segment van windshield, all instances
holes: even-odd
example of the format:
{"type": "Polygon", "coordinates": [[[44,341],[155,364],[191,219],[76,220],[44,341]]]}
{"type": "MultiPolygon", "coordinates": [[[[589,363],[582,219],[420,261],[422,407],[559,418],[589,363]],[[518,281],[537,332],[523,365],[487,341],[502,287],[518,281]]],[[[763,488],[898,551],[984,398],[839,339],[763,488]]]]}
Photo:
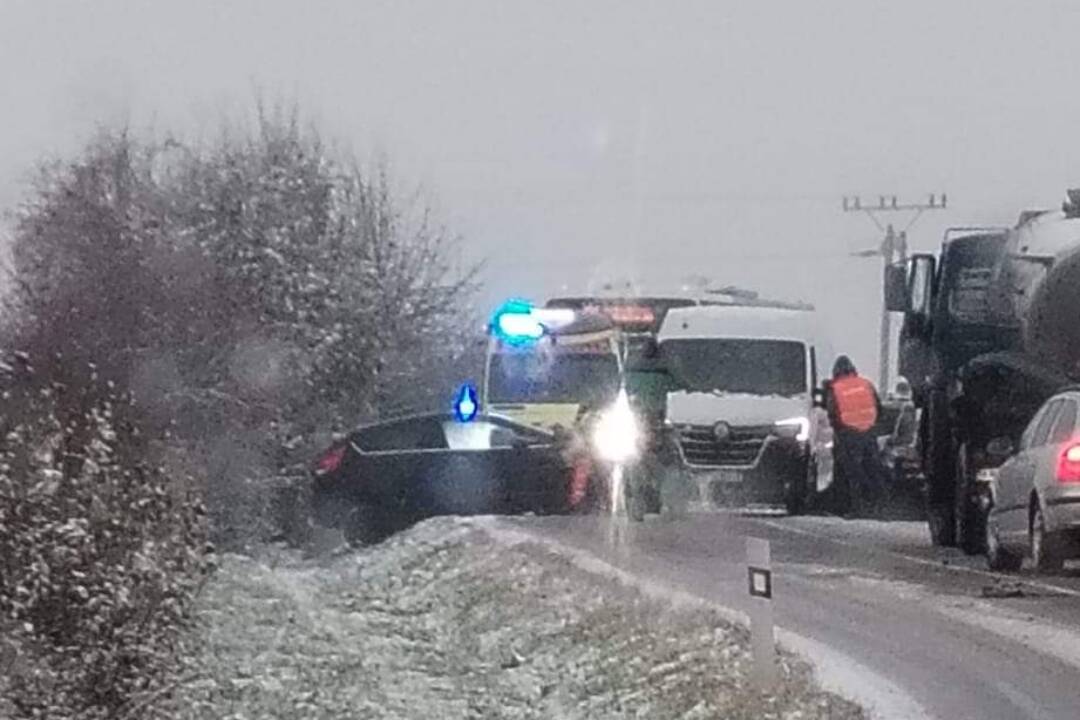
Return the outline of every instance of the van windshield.
{"type": "Polygon", "coordinates": [[[666,340],[662,345],[662,355],[676,383],[685,390],[697,392],[719,392],[764,395],[796,396],[807,393],[806,350],[802,342],[778,340],[703,338],[666,340]]]}

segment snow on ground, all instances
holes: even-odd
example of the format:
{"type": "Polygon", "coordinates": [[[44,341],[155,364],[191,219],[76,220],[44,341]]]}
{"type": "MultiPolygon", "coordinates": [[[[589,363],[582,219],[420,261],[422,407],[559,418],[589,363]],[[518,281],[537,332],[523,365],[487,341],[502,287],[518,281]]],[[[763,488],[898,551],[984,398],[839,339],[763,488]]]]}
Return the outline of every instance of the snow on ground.
{"type": "Polygon", "coordinates": [[[314,560],[283,552],[267,553],[257,559],[233,555],[222,558],[219,571],[200,600],[196,656],[189,660],[174,714],[181,719],[490,717],[495,718],[602,718],[611,717],[764,719],[863,718],[856,705],[815,688],[808,667],[786,654],[782,659],[783,680],[777,692],[765,695],[750,688],[749,635],[710,611],[662,604],[613,579],[591,573],[549,549],[531,543],[506,544],[467,520],[446,518],[428,521],[374,548],[314,560]]]}

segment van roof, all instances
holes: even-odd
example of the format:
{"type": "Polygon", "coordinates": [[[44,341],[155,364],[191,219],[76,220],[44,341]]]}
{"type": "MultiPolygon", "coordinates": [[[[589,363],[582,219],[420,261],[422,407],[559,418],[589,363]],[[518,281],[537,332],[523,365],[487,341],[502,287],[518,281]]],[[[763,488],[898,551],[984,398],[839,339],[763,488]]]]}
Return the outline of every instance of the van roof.
{"type": "Polygon", "coordinates": [[[704,306],[673,309],[668,313],[658,334],[659,341],[677,338],[752,338],[801,341],[808,344],[817,344],[820,334],[818,330],[817,317],[813,311],[772,307],[744,306],[704,306]]]}

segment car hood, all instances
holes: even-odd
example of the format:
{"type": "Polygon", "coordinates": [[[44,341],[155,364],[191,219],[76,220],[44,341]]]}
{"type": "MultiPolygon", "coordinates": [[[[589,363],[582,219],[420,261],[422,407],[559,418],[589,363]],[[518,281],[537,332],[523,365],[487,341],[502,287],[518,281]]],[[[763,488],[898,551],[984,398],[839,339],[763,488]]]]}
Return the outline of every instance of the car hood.
{"type": "Polygon", "coordinates": [[[711,425],[722,420],[734,425],[764,425],[792,417],[806,417],[809,411],[810,402],[808,396],[793,397],[731,393],[687,392],[682,391],[668,394],[667,407],[667,418],[672,424],[711,425]]]}

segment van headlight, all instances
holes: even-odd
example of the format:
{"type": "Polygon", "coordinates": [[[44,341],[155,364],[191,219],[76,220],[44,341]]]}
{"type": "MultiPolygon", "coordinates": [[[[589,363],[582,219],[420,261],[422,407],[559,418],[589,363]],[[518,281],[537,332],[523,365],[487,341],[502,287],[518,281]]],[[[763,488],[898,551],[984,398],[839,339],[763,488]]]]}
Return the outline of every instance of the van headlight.
{"type": "Polygon", "coordinates": [[[800,442],[805,442],[809,440],[810,428],[810,423],[808,418],[804,417],[795,417],[775,422],[775,431],[778,436],[788,438],[792,438],[800,442]]]}
{"type": "Polygon", "coordinates": [[[594,427],[592,437],[594,449],[600,458],[606,461],[616,463],[624,463],[636,458],[640,450],[641,432],[638,422],[630,406],[625,390],[620,390],[615,402],[599,416],[594,427]]]}

